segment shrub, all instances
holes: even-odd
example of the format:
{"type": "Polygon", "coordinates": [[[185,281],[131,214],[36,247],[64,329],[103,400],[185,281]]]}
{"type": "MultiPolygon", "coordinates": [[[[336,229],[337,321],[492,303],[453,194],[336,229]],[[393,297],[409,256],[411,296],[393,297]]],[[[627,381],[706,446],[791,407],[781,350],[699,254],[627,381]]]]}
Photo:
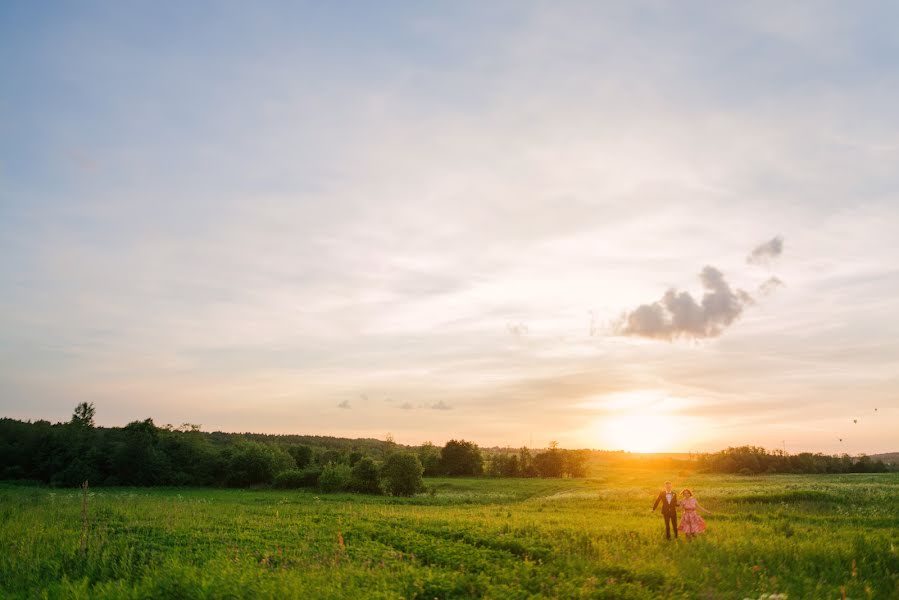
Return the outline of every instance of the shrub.
{"type": "Polygon", "coordinates": [[[322,492],[339,492],[348,490],[352,479],[352,470],[348,465],[328,463],[320,474],[318,481],[319,486],[322,492]]]}
{"type": "Polygon", "coordinates": [[[321,468],[314,466],[310,466],[302,469],[288,469],[275,476],[274,483],[275,487],[286,489],[309,488],[317,487],[319,483],[319,478],[322,472],[321,468]]]}
{"type": "Polygon", "coordinates": [[[423,468],[417,455],[406,453],[395,453],[388,457],[382,469],[382,476],[385,480],[387,488],[392,495],[399,496],[411,496],[422,489],[422,478],[423,468]]]}
{"type": "Polygon", "coordinates": [[[377,463],[371,457],[363,457],[356,462],[352,469],[352,474],[351,489],[357,492],[369,494],[379,494],[382,492],[380,480],[380,469],[377,463]]]}
{"type": "Polygon", "coordinates": [[[318,482],[319,471],[316,469],[288,469],[275,476],[274,483],[274,487],[285,489],[293,489],[305,487],[314,487],[318,482]]]}

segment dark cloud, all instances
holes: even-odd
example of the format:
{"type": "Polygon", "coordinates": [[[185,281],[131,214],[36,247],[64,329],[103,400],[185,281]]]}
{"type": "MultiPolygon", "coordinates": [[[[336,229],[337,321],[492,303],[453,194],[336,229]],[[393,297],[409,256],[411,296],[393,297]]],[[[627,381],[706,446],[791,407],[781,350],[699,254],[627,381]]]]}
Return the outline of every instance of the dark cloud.
{"type": "Polygon", "coordinates": [[[431,409],[438,410],[452,410],[452,407],[444,402],[445,401],[441,400],[429,406],[431,409]]]}
{"type": "Polygon", "coordinates": [[[742,314],[745,307],[753,303],[752,297],[743,290],[733,290],[724,279],[723,274],[713,266],[706,266],[699,276],[706,291],[699,302],[688,292],[671,289],[658,301],[651,304],[645,304],[622,316],[616,327],[617,333],[624,335],[669,340],[682,337],[692,339],[717,337],[742,314]]]}
{"type": "Polygon", "coordinates": [[[409,402],[405,402],[399,406],[400,409],[407,410],[411,410],[415,407],[409,402]]]}
{"type": "Polygon", "coordinates": [[[759,245],[746,257],[746,262],[750,264],[768,264],[782,254],[783,250],[783,238],[779,235],[770,240],[759,245]]]}
{"type": "Polygon", "coordinates": [[[344,400],[338,404],[338,408],[345,409],[350,409],[351,407],[349,400],[344,400]]]}

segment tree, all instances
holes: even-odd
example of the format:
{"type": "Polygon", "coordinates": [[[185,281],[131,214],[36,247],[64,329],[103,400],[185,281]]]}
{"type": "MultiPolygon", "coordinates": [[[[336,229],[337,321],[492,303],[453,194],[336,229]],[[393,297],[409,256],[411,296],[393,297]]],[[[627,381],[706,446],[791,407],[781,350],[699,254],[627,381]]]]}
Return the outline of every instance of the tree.
{"type": "Polygon", "coordinates": [[[534,456],[534,466],[537,472],[540,477],[562,477],[563,473],[563,457],[558,448],[551,445],[550,450],[546,452],[539,453],[534,456]]]}
{"type": "Polygon", "coordinates": [[[436,476],[440,474],[440,459],[441,455],[440,450],[432,443],[429,441],[423,444],[418,450],[418,455],[424,469],[424,476],[436,476]]]}
{"type": "Polygon", "coordinates": [[[230,456],[228,480],[229,485],[241,487],[251,485],[270,484],[277,474],[290,468],[294,460],[279,447],[250,441],[244,441],[235,448],[230,456]]]}
{"type": "Polygon", "coordinates": [[[527,447],[523,447],[519,450],[518,461],[518,470],[521,477],[535,477],[537,473],[534,467],[533,460],[530,451],[527,447]]]}
{"type": "Polygon", "coordinates": [[[117,483],[128,485],[149,486],[167,483],[167,476],[171,474],[168,456],[159,449],[159,430],[150,418],[143,421],[131,422],[123,428],[112,453],[113,475],[117,483]]]}
{"type": "Polygon", "coordinates": [[[519,477],[518,463],[519,464],[518,456],[514,454],[499,453],[494,455],[490,459],[488,472],[490,476],[497,477],[519,477]]]}
{"type": "Polygon", "coordinates": [[[423,488],[422,478],[423,468],[418,457],[414,454],[403,452],[393,452],[386,460],[381,472],[382,477],[384,478],[387,490],[394,496],[412,496],[423,488]]]}
{"type": "Polygon", "coordinates": [[[442,472],[448,475],[480,475],[483,471],[483,459],[480,450],[476,444],[463,440],[449,440],[441,451],[440,467],[442,472]]]}
{"type": "Polygon", "coordinates": [[[325,467],[320,476],[318,482],[320,487],[323,492],[338,492],[347,491],[350,487],[352,479],[352,470],[348,465],[342,464],[329,463],[325,467]]]}
{"type": "Polygon", "coordinates": [[[345,453],[335,449],[326,449],[318,454],[316,457],[316,462],[320,465],[325,466],[330,463],[341,464],[347,464],[347,456],[345,453]]]}
{"type": "Polygon", "coordinates": [[[295,462],[297,469],[302,469],[308,466],[312,462],[313,454],[312,448],[306,445],[296,444],[288,447],[287,450],[295,462]]]}
{"type": "Polygon", "coordinates": [[[199,426],[185,424],[172,431],[160,431],[159,450],[168,456],[172,474],[170,482],[175,485],[211,485],[215,483],[219,473],[223,471],[225,466],[221,464],[221,454],[210,442],[208,438],[200,431],[199,426]]]}
{"type": "Polygon", "coordinates": [[[93,403],[81,402],[76,407],[71,418],[70,422],[72,425],[90,428],[93,428],[95,424],[94,422],[95,410],[93,403]]]}
{"type": "Polygon", "coordinates": [[[586,477],[587,471],[587,462],[589,459],[589,450],[569,450],[563,452],[563,471],[570,477],[577,478],[586,477]]]}
{"type": "Polygon", "coordinates": [[[356,492],[370,494],[381,494],[380,469],[377,463],[370,457],[363,457],[356,462],[352,469],[351,489],[356,492]]]}

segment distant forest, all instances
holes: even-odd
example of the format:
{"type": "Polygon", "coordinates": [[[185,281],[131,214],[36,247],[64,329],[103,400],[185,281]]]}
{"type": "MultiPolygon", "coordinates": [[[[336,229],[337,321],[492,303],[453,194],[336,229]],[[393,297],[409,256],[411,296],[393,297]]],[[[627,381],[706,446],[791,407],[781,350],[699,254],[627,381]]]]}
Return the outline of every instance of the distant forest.
{"type": "Polygon", "coordinates": [[[204,432],[197,425],[158,426],[150,419],[132,422],[123,427],[96,427],[93,404],[81,403],[67,422],[53,424],[43,420],[32,422],[0,418],[0,479],[37,482],[57,486],[99,485],[112,486],[217,486],[238,487],[267,486],[406,495],[423,490],[422,476],[557,477],[586,477],[590,463],[627,460],[647,466],[681,470],[740,474],[888,472],[889,468],[884,462],[866,457],[835,456],[807,453],[789,454],[752,447],[731,448],[717,453],[694,455],[688,458],[635,458],[625,453],[559,449],[553,442],[547,450],[481,448],[466,440],[450,440],[441,448],[428,442],[416,447],[399,445],[390,440],[352,439],[318,436],[204,432]]]}

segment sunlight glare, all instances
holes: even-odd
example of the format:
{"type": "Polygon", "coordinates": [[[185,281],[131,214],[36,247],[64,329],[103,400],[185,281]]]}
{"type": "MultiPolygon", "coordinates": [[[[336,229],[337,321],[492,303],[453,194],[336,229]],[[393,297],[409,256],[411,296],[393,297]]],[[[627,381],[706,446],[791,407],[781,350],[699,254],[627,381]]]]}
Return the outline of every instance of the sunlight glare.
{"type": "Polygon", "coordinates": [[[599,434],[603,447],[616,450],[620,449],[631,452],[653,452],[676,451],[675,446],[683,441],[682,432],[684,428],[677,418],[670,415],[629,415],[616,416],[601,420],[598,424],[599,434]]]}

